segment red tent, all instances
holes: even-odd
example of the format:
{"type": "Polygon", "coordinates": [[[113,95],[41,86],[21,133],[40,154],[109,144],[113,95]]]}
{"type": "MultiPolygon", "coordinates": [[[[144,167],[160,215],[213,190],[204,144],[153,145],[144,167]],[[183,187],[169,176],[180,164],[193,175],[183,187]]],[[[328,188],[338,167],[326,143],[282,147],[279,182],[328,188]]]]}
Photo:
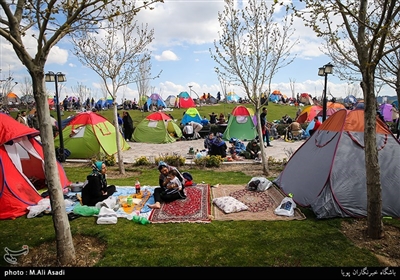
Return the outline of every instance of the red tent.
{"type": "Polygon", "coordinates": [[[185,108],[196,107],[196,105],[194,101],[187,92],[182,92],[177,96],[176,103],[176,107],[181,108],[185,108]]]}
{"type": "MultiPolygon", "coordinates": [[[[6,114],[0,113],[0,163],[1,167],[0,172],[0,219],[13,219],[28,213],[27,207],[35,205],[42,199],[37,190],[45,186],[44,162],[44,156],[41,144],[36,140],[35,136],[39,135],[39,131],[25,126],[6,114]]],[[[61,164],[57,162],[62,188],[69,186],[71,182],[68,180],[61,164]]]]}
{"type": "Polygon", "coordinates": [[[324,109],[321,106],[317,105],[311,105],[304,108],[296,120],[297,122],[302,123],[306,123],[312,121],[317,114],[324,109]]]}

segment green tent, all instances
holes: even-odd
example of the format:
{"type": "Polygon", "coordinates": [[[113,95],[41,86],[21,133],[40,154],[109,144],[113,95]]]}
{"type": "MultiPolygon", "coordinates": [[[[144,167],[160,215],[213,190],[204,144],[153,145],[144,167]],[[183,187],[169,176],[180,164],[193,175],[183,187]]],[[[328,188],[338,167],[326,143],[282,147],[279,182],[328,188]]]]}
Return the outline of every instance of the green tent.
{"type": "Polygon", "coordinates": [[[175,142],[177,138],[182,138],[182,132],[179,126],[167,115],[161,111],[157,111],[149,115],[144,119],[137,125],[133,134],[133,140],[137,142],[150,143],[168,143],[175,142]]]}
{"type": "MultiPolygon", "coordinates": [[[[62,131],[64,143],[64,148],[69,150],[71,153],[68,158],[79,159],[89,159],[100,154],[107,155],[113,155],[118,152],[116,142],[116,129],[114,125],[102,116],[94,112],[89,111],[80,113],[73,117],[71,119],[64,127],[62,131]]],[[[131,148],[125,140],[122,134],[120,132],[120,146],[122,150],[127,150],[131,148]]],[[[59,135],[57,135],[55,139],[55,146],[59,148],[59,135]]]]}
{"type": "Polygon", "coordinates": [[[228,122],[227,127],[223,134],[223,139],[228,140],[231,138],[236,138],[242,140],[246,140],[248,141],[254,139],[257,135],[257,130],[253,121],[251,111],[246,107],[242,105],[238,105],[233,109],[228,122]]]}

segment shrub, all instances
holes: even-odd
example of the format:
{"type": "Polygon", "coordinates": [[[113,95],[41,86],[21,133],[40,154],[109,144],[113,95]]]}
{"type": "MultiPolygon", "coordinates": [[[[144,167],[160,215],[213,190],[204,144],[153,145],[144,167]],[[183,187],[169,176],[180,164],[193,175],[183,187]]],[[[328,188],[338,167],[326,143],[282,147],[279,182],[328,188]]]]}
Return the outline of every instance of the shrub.
{"type": "Polygon", "coordinates": [[[105,163],[106,166],[115,166],[116,164],[116,160],[115,155],[107,155],[100,153],[96,155],[95,155],[91,158],[91,162],[93,163],[97,161],[101,161],[105,163]]]}
{"type": "Polygon", "coordinates": [[[197,166],[210,167],[220,167],[221,163],[224,161],[222,157],[220,156],[215,156],[213,155],[211,156],[208,155],[203,157],[197,158],[194,161],[194,162],[197,166]]]}
{"type": "Polygon", "coordinates": [[[163,161],[169,165],[176,166],[174,167],[179,167],[185,164],[186,159],[183,157],[179,155],[174,154],[172,155],[167,155],[169,154],[165,155],[155,158],[155,162],[157,166],[160,161],[163,161]]]}
{"type": "Polygon", "coordinates": [[[142,156],[138,158],[137,158],[133,164],[135,166],[146,166],[151,165],[151,163],[147,157],[146,156],[142,156]]]}

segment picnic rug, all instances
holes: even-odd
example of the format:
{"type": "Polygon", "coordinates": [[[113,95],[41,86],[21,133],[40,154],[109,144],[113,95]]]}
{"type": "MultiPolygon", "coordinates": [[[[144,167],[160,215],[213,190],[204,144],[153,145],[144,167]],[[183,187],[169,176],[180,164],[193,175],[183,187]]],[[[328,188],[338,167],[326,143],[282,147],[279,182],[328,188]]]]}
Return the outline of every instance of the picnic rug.
{"type": "Polygon", "coordinates": [[[226,214],[216,206],[213,203],[213,212],[214,220],[224,221],[241,220],[272,220],[270,221],[279,220],[302,220],[306,219],[305,215],[296,207],[294,216],[290,217],[275,214],[274,211],[280,204],[282,200],[285,196],[277,187],[273,185],[264,192],[258,192],[246,190],[244,185],[220,185],[217,187],[212,187],[212,198],[227,196],[233,197],[245,204],[249,207],[249,210],[234,213],[226,214]]]}
{"type": "Polygon", "coordinates": [[[168,203],[162,203],[160,209],[153,209],[149,217],[150,223],[179,223],[183,222],[198,223],[211,223],[211,216],[210,187],[206,184],[195,184],[197,185],[186,187],[185,189],[187,197],[183,199],[176,200],[168,203]]]}

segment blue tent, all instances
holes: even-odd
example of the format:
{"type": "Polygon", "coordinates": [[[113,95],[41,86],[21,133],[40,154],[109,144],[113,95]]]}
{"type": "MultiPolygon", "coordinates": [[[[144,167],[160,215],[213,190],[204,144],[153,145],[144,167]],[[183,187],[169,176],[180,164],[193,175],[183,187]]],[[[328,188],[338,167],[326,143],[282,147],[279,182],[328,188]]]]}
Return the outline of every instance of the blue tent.
{"type": "Polygon", "coordinates": [[[202,118],[198,111],[195,107],[192,107],[187,109],[182,119],[181,123],[184,124],[188,123],[192,121],[201,124],[202,118]]]}
{"type": "Polygon", "coordinates": [[[161,96],[159,94],[155,93],[154,93],[150,95],[150,96],[147,100],[147,104],[148,108],[151,108],[151,105],[156,106],[157,108],[161,106],[161,107],[165,108],[167,107],[165,102],[163,101],[161,96]]]}
{"type": "Polygon", "coordinates": [[[356,104],[357,102],[357,101],[356,97],[352,95],[347,95],[349,96],[345,97],[343,101],[345,102],[343,103],[347,103],[356,104]]]}

